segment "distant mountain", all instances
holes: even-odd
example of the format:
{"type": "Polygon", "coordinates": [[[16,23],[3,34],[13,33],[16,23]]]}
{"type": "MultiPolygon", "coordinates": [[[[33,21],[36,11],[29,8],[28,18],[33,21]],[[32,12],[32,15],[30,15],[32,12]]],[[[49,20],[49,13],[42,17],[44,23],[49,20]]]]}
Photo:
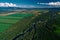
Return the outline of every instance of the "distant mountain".
{"type": "Polygon", "coordinates": [[[0,7],[0,12],[5,11],[3,12],[10,11],[14,11],[19,9],[16,7],[0,7]]]}
{"type": "Polygon", "coordinates": [[[0,12],[4,12],[11,11],[22,10],[46,10],[46,9],[50,10],[51,9],[56,10],[60,10],[60,8],[26,8],[14,7],[0,7],[0,12]]]}

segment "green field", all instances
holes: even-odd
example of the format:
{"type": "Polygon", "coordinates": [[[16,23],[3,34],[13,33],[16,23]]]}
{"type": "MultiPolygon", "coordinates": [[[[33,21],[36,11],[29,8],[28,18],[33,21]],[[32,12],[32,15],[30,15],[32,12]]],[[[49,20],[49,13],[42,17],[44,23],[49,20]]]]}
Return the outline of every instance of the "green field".
{"type": "Polygon", "coordinates": [[[45,11],[45,12],[41,12],[41,14],[35,15],[35,14],[31,14],[31,13],[28,14],[28,13],[24,14],[21,13],[19,14],[18,12],[17,14],[7,15],[7,16],[0,16],[0,40],[13,40],[16,37],[18,38],[16,40],[32,40],[33,39],[33,40],[60,40],[59,36],[60,37],[60,14],[58,14],[58,11],[56,12],[55,11],[48,11],[48,12],[45,11]],[[25,31],[28,30],[28,32],[25,31]],[[32,26],[33,28],[31,28],[32,26]],[[29,31],[28,29],[30,29],[29,31]],[[34,25],[35,24],[35,25],[34,25]],[[17,37],[18,36],[18,37],[17,37]],[[34,38],[33,38],[34,37],[34,38]]]}
{"type": "Polygon", "coordinates": [[[16,14],[15,14],[4,16],[0,16],[0,33],[5,31],[6,30],[19,21],[24,18],[29,17],[34,15],[32,14],[25,14],[19,13],[21,14],[18,13],[16,14]]]}

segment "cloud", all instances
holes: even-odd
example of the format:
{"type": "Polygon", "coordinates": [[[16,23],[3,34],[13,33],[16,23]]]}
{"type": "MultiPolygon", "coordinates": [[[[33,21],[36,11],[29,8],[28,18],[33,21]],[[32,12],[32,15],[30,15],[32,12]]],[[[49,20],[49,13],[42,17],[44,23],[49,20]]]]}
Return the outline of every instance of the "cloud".
{"type": "Polygon", "coordinates": [[[37,4],[48,5],[48,3],[40,3],[38,2],[37,4]]]}
{"type": "Polygon", "coordinates": [[[60,6],[60,2],[50,2],[48,3],[36,3],[38,4],[47,5],[56,6],[60,6]]]}
{"type": "Polygon", "coordinates": [[[59,6],[60,6],[60,2],[51,2],[47,4],[52,5],[56,6],[54,5],[59,6]]]}
{"type": "Polygon", "coordinates": [[[4,3],[0,3],[0,7],[16,7],[17,5],[12,3],[8,3],[6,2],[4,3]]]}
{"type": "Polygon", "coordinates": [[[36,6],[34,5],[20,5],[17,7],[26,8],[36,8],[36,6]]]}
{"type": "Polygon", "coordinates": [[[34,5],[17,5],[12,3],[8,3],[6,2],[4,3],[0,3],[0,7],[16,7],[27,8],[36,8],[36,6],[34,5]]]}

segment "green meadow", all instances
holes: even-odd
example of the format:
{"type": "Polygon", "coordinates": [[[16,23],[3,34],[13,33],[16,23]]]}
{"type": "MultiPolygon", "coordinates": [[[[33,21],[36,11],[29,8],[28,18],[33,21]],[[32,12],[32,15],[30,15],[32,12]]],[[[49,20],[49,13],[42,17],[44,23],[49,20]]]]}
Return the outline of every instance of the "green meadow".
{"type": "Polygon", "coordinates": [[[59,12],[47,11],[49,12],[46,11],[44,12],[39,12],[42,13],[37,15],[35,14],[28,13],[22,14],[24,13],[18,13],[5,16],[0,16],[0,40],[13,40],[16,36],[16,40],[32,40],[32,38],[35,40],[42,40],[40,39],[45,40],[59,40],[60,38],[59,39],[60,35],[59,37],[60,33],[60,14],[57,13],[59,12]],[[28,31],[26,31],[27,29],[28,31]],[[51,13],[52,13],[52,14],[51,15],[51,13]],[[55,14],[56,14],[56,15],[55,16],[55,14]],[[34,26],[34,24],[35,24],[35,25],[34,26]],[[32,27],[34,28],[31,28],[32,27]],[[35,27],[36,27],[36,28],[35,29],[35,27]],[[28,30],[28,29],[29,29],[30,30],[28,30]],[[33,38],[34,37],[36,38],[33,38]],[[37,39],[37,37],[38,37],[38,38],[37,39]],[[56,38],[57,37],[59,38],[56,38]]]}
{"type": "Polygon", "coordinates": [[[0,33],[3,32],[9,28],[16,23],[22,19],[27,17],[32,16],[32,14],[28,14],[16,13],[18,14],[13,14],[5,16],[0,16],[0,33]]]}

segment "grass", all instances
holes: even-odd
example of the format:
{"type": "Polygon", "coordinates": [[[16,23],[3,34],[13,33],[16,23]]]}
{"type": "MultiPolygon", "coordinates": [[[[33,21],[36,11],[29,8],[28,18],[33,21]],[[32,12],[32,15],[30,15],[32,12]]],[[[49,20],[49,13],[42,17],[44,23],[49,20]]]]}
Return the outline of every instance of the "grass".
{"type": "Polygon", "coordinates": [[[5,33],[0,34],[0,40],[6,40],[4,39],[8,40],[11,40],[17,35],[23,31],[23,30],[28,28],[28,24],[31,22],[32,18],[33,17],[29,17],[25,18],[21,20],[10,28],[4,32],[5,33]],[[12,34],[12,35],[11,36],[11,34],[12,34]],[[5,36],[5,37],[4,38],[4,36],[5,36]]]}
{"type": "Polygon", "coordinates": [[[0,23],[0,32],[2,32],[10,27],[12,24],[8,24],[0,23]]]}
{"type": "Polygon", "coordinates": [[[0,16],[0,33],[5,31],[5,30],[9,28],[14,24],[18,22],[18,21],[27,17],[32,16],[32,14],[12,14],[10,15],[4,16],[0,16]]]}
{"type": "MultiPolygon", "coordinates": [[[[32,26],[31,25],[33,22],[37,21],[38,18],[38,23],[40,19],[43,19],[43,22],[46,20],[51,17],[49,15],[48,13],[39,16],[37,16],[37,18],[35,18],[35,16],[33,16],[32,14],[31,15],[30,14],[12,14],[12,15],[5,16],[4,17],[2,16],[2,17],[0,17],[0,23],[3,26],[1,27],[2,29],[0,29],[0,32],[3,32],[3,33],[0,34],[0,40],[12,40],[15,36],[19,35],[21,32],[23,32],[23,30],[27,29],[32,26]],[[7,26],[4,28],[4,26],[7,26]],[[42,17],[42,18],[41,18],[42,17]],[[35,18],[35,19],[34,19],[35,18]],[[40,18],[40,19],[39,18],[40,18]],[[33,20],[34,19],[34,20],[33,20]],[[3,32],[4,31],[4,32],[3,32]]],[[[51,40],[56,38],[54,36],[53,33],[50,33],[51,30],[48,29],[47,31],[46,27],[44,27],[45,26],[45,23],[39,23],[39,24],[37,24],[37,32],[35,36],[39,37],[38,36],[41,37],[42,36],[42,40],[51,40]],[[40,36],[40,35],[42,35],[40,36]]],[[[54,31],[55,33],[60,34],[60,25],[59,24],[60,24],[60,15],[57,15],[57,18],[56,18],[56,23],[54,23],[54,27],[56,27],[56,30],[54,31]]],[[[27,33],[25,38],[23,39],[26,40],[26,37],[27,37],[27,40],[31,39],[33,35],[34,32],[34,30],[32,30],[31,34],[27,33]]],[[[20,40],[20,38],[17,39],[20,40]]],[[[49,27],[51,26],[49,25],[49,27]]],[[[39,39],[37,38],[39,40],[40,38],[39,39]]],[[[53,25],[53,24],[52,24],[53,25]]],[[[36,39],[35,40],[36,40],[36,39]]]]}
{"type": "Polygon", "coordinates": [[[58,14],[56,18],[56,23],[55,21],[56,29],[55,33],[59,34],[60,36],[60,14],[58,14]]]}
{"type": "Polygon", "coordinates": [[[27,17],[31,15],[34,15],[32,14],[21,14],[23,13],[19,14],[20,13],[16,14],[8,15],[9,16],[20,17],[27,17]]]}
{"type": "Polygon", "coordinates": [[[18,20],[24,17],[18,17],[6,16],[0,16],[0,19],[11,19],[16,20],[14,19],[18,20]]]}
{"type": "Polygon", "coordinates": [[[0,19],[0,22],[9,23],[16,23],[18,20],[6,19],[0,19]]]}

